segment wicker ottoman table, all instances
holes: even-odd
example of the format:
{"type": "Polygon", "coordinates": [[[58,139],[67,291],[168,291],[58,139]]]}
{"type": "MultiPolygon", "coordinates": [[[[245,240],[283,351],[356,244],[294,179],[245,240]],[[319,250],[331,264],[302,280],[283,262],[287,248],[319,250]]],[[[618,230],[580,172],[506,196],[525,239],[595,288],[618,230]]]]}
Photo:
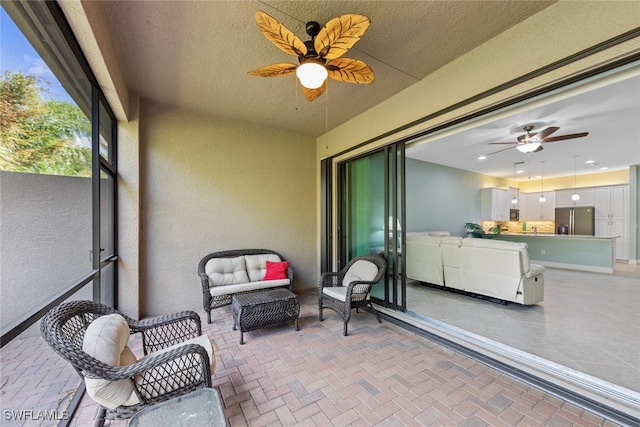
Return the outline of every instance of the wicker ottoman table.
{"type": "Polygon", "coordinates": [[[240,329],[241,333],[240,338],[240,344],[244,344],[243,337],[243,333],[265,327],[284,323],[294,320],[295,331],[299,330],[298,325],[298,320],[300,308],[296,295],[288,290],[281,288],[232,296],[232,309],[234,321],[233,330],[240,329]]]}

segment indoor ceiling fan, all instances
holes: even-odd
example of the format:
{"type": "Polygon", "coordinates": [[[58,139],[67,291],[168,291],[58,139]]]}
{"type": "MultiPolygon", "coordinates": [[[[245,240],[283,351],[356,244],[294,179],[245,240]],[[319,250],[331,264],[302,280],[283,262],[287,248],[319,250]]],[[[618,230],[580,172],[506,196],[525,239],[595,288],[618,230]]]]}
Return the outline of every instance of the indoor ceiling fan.
{"type": "Polygon", "coordinates": [[[332,19],[321,29],[319,22],[311,21],[306,23],[306,32],[312,39],[304,42],[289,30],[272,17],[260,10],[256,14],[256,22],[264,36],[284,52],[298,57],[298,64],[290,63],[278,63],[248,71],[249,75],[265,77],[275,77],[287,75],[295,72],[302,85],[305,98],[309,101],[313,101],[323,94],[326,89],[326,81],[327,77],[340,81],[361,84],[371,84],[374,80],[374,74],[372,69],[363,61],[341,57],[360,39],[370,25],[370,19],[362,15],[348,14],[332,19]]]}
{"type": "Polygon", "coordinates": [[[587,136],[588,132],[563,135],[553,137],[549,136],[560,129],[557,127],[549,127],[537,133],[533,133],[531,132],[534,128],[533,124],[522,127],[526,134],[519,136],[515,142],[496,142],[488,143],[497,145],[504,144],[513,145],[507,148],[490,153],[488,154],[493,154],[513,148],[515,148],[524,153],[528,153],[541,151],[543,148],[542,144],[552,142],[583,137],[587,136]]]}

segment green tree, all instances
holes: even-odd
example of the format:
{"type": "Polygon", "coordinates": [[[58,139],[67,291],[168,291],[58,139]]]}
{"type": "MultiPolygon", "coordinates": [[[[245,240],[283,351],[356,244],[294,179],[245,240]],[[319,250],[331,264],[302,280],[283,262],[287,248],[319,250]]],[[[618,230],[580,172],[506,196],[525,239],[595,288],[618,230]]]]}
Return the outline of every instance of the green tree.
{"type": "Polygon", "coordinates": [[[0,169],[10,171],[60,175],[83,176],[91,176],[91,149],[81,144],[90,136],[91,123],[77,106],[67,102],[43,99],[35,77],[18,72],[5,71],[0,77],[0,169]]]}

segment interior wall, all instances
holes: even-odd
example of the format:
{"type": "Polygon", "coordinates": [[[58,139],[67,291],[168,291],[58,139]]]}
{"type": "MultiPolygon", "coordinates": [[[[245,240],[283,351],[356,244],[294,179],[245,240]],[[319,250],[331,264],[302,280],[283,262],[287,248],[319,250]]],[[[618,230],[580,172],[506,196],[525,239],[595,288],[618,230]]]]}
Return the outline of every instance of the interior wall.
{"type": "Polygon", "coordinates": [[[483,175],[463,170],[407,158],[406,163],[406,222],[407,232],[424,231],[448,231],[453,235],[462,235],[464,223],[469,222],[481,223],[480,188],[499,187],[509,186],[507,182],[503,179],[483,175]]]}
{"type": "Polygon", "coordinates": [[[317,262],[318,255],[315,236],[316,217],[314,185],[316,177],[315,142],[312,138],[244,123],[215,118],[142,102],[140,118],[141,148],[141,302],[143,315],[154,315],[187,309],[202,310],[202,290],[197,270],[200,259],[210,253],[229,249],[258,248],[272,249],[282,254],[295,269],[295,289],[315,287],[318,275],[317,262]]]}

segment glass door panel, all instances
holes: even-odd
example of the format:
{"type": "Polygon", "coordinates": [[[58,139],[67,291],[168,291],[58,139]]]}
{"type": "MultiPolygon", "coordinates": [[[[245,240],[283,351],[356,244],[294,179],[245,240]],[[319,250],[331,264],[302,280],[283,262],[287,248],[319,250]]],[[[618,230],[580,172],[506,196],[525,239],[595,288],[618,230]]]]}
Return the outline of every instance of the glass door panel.
{"type": "Polygon", "coordinates": [[[388,274],[372,290],[372,297],[377,304],[401,310],[405,310],[404,297],[405,290],[402,275],[402,234],[404,219],[403,214],[403,179],[404,151],[403,146],[394,145],[367,155],[339,164],[339,217],[338,234],[340,238],[338,259],[340,268],[357,255],[376,254],[384,256],[388,263],[388,274]]]}

